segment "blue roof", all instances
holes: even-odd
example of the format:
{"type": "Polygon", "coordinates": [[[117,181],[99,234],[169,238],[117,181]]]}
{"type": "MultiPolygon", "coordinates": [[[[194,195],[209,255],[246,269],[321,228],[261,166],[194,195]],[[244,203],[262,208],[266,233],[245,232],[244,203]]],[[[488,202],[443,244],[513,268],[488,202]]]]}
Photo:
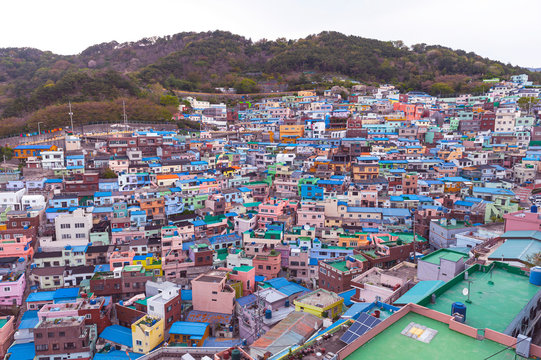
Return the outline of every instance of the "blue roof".
{"type": "Polygon", "coordinates": [[[61,179],[48,179],[44,182],[47,183],[61,183],[64,181],[61,179]]]}
{"type": "Polygon", "coordinates": [[[188,322],[182,321],[178,321],[173,323],[169,331],[169,334],[179,334],[195,336],[203,336],[205,333],[209,324],[207,323],[188,322]]]}
{"type": "Polygon", "coordinates": [[[56,290],[53,298],[55,302],[59,301],[63,301],[72,299],[76,299],[78,297],[79,291],[80,289],[76,287],[72,288],[61,288],[56,290]]]}
{"type": "Polygon", "coordinates": [[[511,196],[515,194],[511,191],[506,189],[498,188],[478,187],[473,187],[473,192],[481,193],[485,193],[495,195],[509,195],[511,196]]]}
{"type": "Polygon", "coordinates": [[[39,320],[38,315],[38,311],[36,310],[27,310],[23,315],[20,323],[18,329],[32,329],[38,324],[39,320]]]}
{"type": "Polygon", "coordinates": [[[250,294],[250,295],[242,297],[236,299],[237,303],[241,306],[251,305],[251,304],[255,303],[255,302],[257,298],[254,294],[250,294]]]}
{"type": "Polygon", "coordinates": [[[283,286],[278,289],[280,292],[288,296],[299,293],[306,292],[306,293],[310,292],[310,290],[298,284],[294,283],[290,283],[289,285],[283,286]]]}
{"type": "Polygon", "coordinates": [[[15,344],[8,349],[7,353],[10,354],[10,359],[17,360],[33,360],[35,356],[35,347],[34,342],[29,342],[27,343],[15,344]]]}
{"type": "Polygon", "coordinates": [[[416,303],[430,294],[443,285],[445,282],[441,280],[430,280],[428,281],[421,281],[418,283],[403,295],[399,299],[395,301],[395,304],[401,304],[416,303]]]}
{"type": "Polygon", "coordinates": [[[344,299],[344,305],[346,306],[350,306],[353,304],[350,299],[356,293],[356,289],[350,289],[350,290],[337,294],[344,299]]]}
{"type": "Polygon", "coordinates": [[[23,149],[21,150],[29,149],[44,150],[48,150],[54,145],[19,145],[14,148],[15,149],[23,149]]]}
{"type": "Polygon", "coordinates": [[[181,290],[181,300],[184,301],[192,301],[192,291],[191,289],[189,290],[181,290]]]}
{"type": "Polygon", "coordinates": [[[254,281],[259,282],[264,282],[265,280],[265,276],[256,275],[254,281]]]}
{"type": "Polygon", "coordinates": [[[55,291],[42,291],[40,292],[30,293],[27,298],[25,302],[38,302],[49,301],[53,301],[55,293],[55,291]]]}
{"type": "Polygon", "coordinates": [[[458,200],[460,201],[456,201],[454,205],[461,206],[470,207],[474,205],[474,204],[475,203],[466,201],[458,200]]]}
{"type": "Polygon", "coordinates": [[[95,192],[94,195],[94,197],[108,197],[112,196],[112,192],[95,192]]]}
{"type": "Polygon", "coordinates": [[[96,353],[93,358],[93,360],[134,360],[144,355],[145,354],[141,354],[130,352],[129,351],[127,355],[125,351],[115,350],[114,350],[107,353],[96,353]]]}
{"type": "Polygon", "coordinates": [[[289,285],[289,281],[286,279],[282,277],[278,277],[278,278],[271,279],[265,282],[268,284],[272,287],[277,289],[284,286],[289,285]]]}
{"type": "Polygon", "coordinates": [[[95,266],[94,272],[106,272],[110,271],[110,264],[100,264],[95,266]]]}
{"type": "Polygon", "coordinates": [[[127,346],[131,348],[133,344],[132,343],[132,333],[130,328],[125,327],[118,325],[113,325],[106,327],[103,331],[99,336],[99,337],[111,342],[112,342],[127,346]]]}
{"type": "MultiPolygon", "coordinates": [[[[362,312],[368,311],[373,305],[374,307],[374,303],[370,302],[362,302],[360,303],[353,303],[353,304],[350,309],[349,309],[340,317],[345,318],[352,318],[362,312]]],[[[356,289],[354,289],[347,291],[349,292],[354,291],[353,294],[355,293],[356,289]]],[[[341,293],[340,296],[342,296],[341,293]]]]}

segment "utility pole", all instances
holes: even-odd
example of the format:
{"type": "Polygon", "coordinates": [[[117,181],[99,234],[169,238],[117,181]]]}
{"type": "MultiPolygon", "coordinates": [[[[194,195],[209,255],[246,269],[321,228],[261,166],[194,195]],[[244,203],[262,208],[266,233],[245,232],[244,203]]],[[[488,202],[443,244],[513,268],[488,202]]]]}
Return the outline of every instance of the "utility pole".
{"type": "Polygon", "coordinates": [[[70,117],[71,128],[70,128],[73,134],[74,129],[73,126],[73,114],[70,100],[69,103],[69,113],[68,113],[70,117]]]}
{"type": "Polygon", "coordinates": [[[43,124],[43,122],[38,122],[38,140],[40,140],[41,136],[40,124],[43,124]]]}
{"type": "Polygon", "coordinates": [[[123,99],[123,118],[125,130],[127,130],[128,129],[127,118],[125,105],[125,101],[123,99]]]}

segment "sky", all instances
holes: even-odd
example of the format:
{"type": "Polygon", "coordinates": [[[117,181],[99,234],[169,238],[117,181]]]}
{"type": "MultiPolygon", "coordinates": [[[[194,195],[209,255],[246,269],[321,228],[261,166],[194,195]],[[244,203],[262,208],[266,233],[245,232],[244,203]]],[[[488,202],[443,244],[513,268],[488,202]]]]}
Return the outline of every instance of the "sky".
{"type": "Polygon", "coordinates": [[[227,30],[254,40],[279,38],[296,39],[328,30],[380,40],[402,40],[407,46],[418,43],[435,44],[474,52],[482,56],[519,66],[541,68],[541,32],[537,23],[541,12],[541,1],[537,0],[356,0],[274,0],[270,1],[252,0],[150,0],[94,0],[90,1],[70,0],[40,0],[10,1],[4,0],[0,6],[0,47],[32,47],[66,55],[79,53],[91,45],[115,40],[119,42],[136,41],[144,37],[170,35],[185,31],[227,30]]]}

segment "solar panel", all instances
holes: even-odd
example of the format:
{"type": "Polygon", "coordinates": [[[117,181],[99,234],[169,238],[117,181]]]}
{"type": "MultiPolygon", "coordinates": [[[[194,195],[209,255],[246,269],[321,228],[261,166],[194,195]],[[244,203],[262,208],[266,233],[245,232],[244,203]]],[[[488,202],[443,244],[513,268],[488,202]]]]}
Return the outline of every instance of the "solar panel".
{"type": "Polygon", "coordinates": [[[370,315],[366,313],[361,313],[354,323],[350,327],[342,336],[342,337],[339,339],[347,344],[349,344],[355,340],[359,337],[367,332],[381,322],[381,320],[370,315]]]}

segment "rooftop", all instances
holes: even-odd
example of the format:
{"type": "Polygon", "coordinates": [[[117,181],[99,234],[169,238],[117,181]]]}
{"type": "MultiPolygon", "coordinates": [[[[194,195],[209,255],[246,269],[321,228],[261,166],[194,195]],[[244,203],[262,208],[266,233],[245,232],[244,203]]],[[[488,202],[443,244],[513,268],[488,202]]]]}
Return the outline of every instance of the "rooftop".
{"type": "MultiPolygon", "coordinates": [[[[500,351],[505,350],[505,346],[489,340],[478,340],[450,329],[448,324],[415,313],[410,312],[390,326],[345,358],[348,360],[384,358],[388,360],[408,358],[408,354],[419,359],[484,359],[500,351]],[[401,333],[411,322],[436,330],[437,334],[428,344],[411,338],[401,333]]],[[[499,354],[499,359],[513,359],[515,354],[513,350],[507,350],[499,354]]]]}
{"type": "Polygon", "coordinates": [[[417,304],[419,304],[446,314],[450,314],[452,303],[457,302],[463,302],[467,307],[466,324],[475,328],[488,328],[503,333],[507,327],[531,299],[541,288],[530,283],[528,277],[520,269],[496,262],[489,266],[475,265],[448,282],[433,292],[436,296],[436,300],[433,305],[430,300],[431,293],[417,304]],[[469,293],[470,303],[466,302],[468,296],[463,295],[463,289],[468,288],[468,282],[463,277],[468,271],[468,280],[471,281],[469,293]]]}
{"type": "Polygon", "coordinates": [[[433,264],[439,265],[442,259],[444,259],[453,262],[458,262],[462,257],[465,262],[468,256],[463,253],[447,249],[440,249],[430,254],[423,256],[420,260],[433,264]]]}
{"type": "Polygon", "coordinates": [[[322,289],[318,289],[295,300],[295,303],[299,303],[311,306],[314,306],[324,308],[343,300],[343,298],[336,294],[322,289]]]}

